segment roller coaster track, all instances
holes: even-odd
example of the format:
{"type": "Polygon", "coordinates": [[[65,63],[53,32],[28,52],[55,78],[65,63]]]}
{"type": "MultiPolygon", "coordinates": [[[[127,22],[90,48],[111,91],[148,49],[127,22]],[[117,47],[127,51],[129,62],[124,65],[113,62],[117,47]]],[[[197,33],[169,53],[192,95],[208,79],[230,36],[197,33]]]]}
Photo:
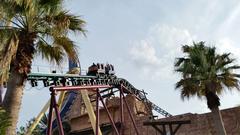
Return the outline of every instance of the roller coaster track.
{"type": "Polygon", "coordinates": [[[58,74],[54,73],[50,74],[36,73],[31,73],[29,74],[28,75],[28,80],[31,81],[32,85],[33,86],[37,86],[37,84],[40,80],[41,81],[43,82],[45,87],[46,87],[54,85],[56,86],[61,85],[70,85],[74,86],[79,85],[89,85],[104,84],[113,86],[113,88],[118,88],[122,85],[124,88],[124,93],[128,94],[132,94],[136,96],[136,98],[137,98],[147,104],[150,108],[154,110],[160,114],[166,117],[168,117],[172,116],[171,114],[166,111],[150,101],[151,100],[147,99],[146,94],[143,90],[140,90],[136,88],[130,83],[125,79],[121,78],[114,77],[110,78],[104,78],[93,76],[87,76],[68,74],[58,74]]]}

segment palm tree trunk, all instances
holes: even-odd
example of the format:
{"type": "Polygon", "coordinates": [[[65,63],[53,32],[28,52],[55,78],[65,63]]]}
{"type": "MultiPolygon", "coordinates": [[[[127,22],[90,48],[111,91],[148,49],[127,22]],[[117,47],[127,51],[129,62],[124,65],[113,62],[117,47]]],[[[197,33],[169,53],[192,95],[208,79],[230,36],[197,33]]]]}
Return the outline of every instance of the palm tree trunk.
{"type": "Polygon", "coordinates": [[[14,70],[12,70],[10,74],[10,76],[7,85],[7,90],[3,101],[3,105],[4,109],[8,112],[10,117],[11,117],[11,124],[8,128],[7,131],[7,135],[15,135],[16,133],[16,129],[19,116],[19,113],[21,105],[22,97],[23,93],[23,89],[25,85],[25,77],[21,74],[14,70]]]}
{"type": "Polygon", "coordinates": [[[227,135],[226,132],[222,118],[221,113],[218,107],[215,107],[211,109],[212,113],[211,112],[213,120],[215,128],[216,134],[217,135],[227,135]]]}
{"type": "Polygon", "coordinates": [[[0,85],[0,107],[2,104],[2,98],[3,100],[2,96],[3,92],[2,87],[2,85],[0,85]]]}

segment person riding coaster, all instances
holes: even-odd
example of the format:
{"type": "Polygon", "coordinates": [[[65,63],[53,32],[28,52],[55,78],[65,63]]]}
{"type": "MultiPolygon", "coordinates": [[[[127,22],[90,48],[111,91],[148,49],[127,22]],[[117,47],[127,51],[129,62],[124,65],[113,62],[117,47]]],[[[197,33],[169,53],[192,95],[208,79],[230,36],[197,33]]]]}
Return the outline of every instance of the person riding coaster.
{"type": "Polygon", "coordinates": [[[114,68],[114,66],[110,64],[106,64],[106,65],[98,63],[97,64],[93,63],[88,69],[87,75],[90,75],[95,76],[99,78],[110,78],[114,77],[115,73],[114,68]]]}

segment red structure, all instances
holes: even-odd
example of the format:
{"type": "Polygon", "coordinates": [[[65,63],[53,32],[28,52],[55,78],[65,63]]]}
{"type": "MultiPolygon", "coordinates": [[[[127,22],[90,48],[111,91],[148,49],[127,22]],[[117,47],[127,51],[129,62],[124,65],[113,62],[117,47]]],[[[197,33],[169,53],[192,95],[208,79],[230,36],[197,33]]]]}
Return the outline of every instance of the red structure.
{"type": "Polygon", "coordinates": [[[50,87],[51,97],[50,107],[49,111],[48,122],[47,135],[51,135],[52,133],[52,128],[53,110],[55,110],[58,128],[59,129],[59,133],[60,135],[64,135],[64,134],[61,117],[60,116],[59,110],[56,99],[56,92],[61,91],[76,91],[85,90],[92,91],[96,93],[96,131],[96,135],[98,135],[99,119],[100,115],[99,114],[99,99],[107,113],[109,119],[114,130],[117,135],[121,135],[123,134],[122,127],[123,126],[122,124],[124,120],[123,117],[124,117],[123,110],[123,103],[126,106],[128,114],[130,117],[135,130],[136,134],[139,135],[138,129],[137,128],[136,123],[130,109],[128,104],[125,98],[124,91],[128,90],[123,86],[121,85],[119,86],[120,102],[120,118],[121,116],[120,125],[120,129],[117,128],[113,119],[105,103],[104,102],[103,98],[100,93],[99,89],[106,88],[111,88],[111,86],[109,85],[91,85],[87,86],[68,86],[58,87],[60,86],[54,87],[50,87]]]}

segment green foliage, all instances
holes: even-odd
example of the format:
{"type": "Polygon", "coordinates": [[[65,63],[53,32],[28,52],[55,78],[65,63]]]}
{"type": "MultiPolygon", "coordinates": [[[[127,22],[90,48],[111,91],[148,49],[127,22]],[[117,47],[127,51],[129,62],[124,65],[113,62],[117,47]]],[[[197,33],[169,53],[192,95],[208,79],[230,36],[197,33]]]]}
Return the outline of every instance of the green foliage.
{"type": "Polygon", "coordinates": [[[5,110],[0,107],[0,135],[5,135],[6,134],[5,131],[6,133],[6,129],[9,125],[10,127],[10,118],[6,112],[5,110]]]}
{"type": "MultiPolygon", "coordinates": [[[[32,133],[32,135],[45,135],[44,131],[46,131],[47,127],[47,115],[45,114],[40,121],[32,133]]],[[[34,118],[30,120],[30,122],[29,120],[25,126],[22,126],[18,129],[17,134],[18,135],[25,135],[28,130],[33,123],[34,122],[34,118]]],[[[63,121],[62,126],[63,124],[64,134],[66,134],[66,135],[70,133],[71,129],[71,128],[68,122],[64,122],[63,121]]],[[[58,126],[57,128],[53,130],[53,135],[58,135],[58,126]]]]}
{"type": "MultiPolygon", "coordinates": [[[[65,56],[76,62],[79,62],[77,54],[77,49],[74,42],[67,36],[72,33],[79,33],[85,35],[85,21],[78,16],[71,14],[62,7],[63,0],[36,0],[32,1],[20,0],[1,0],[0,9],[0,68],[1,70],[0,75],[5,75],[9,71],[9,67],[10,63],[18,61],[19,62],[15,64],[21,66],[17,69],[31,65],[29,61],[31,61],[33,54],[38,54],[50,61],[59,64],[62,62],[65,56]],[[24,57],[24,60],[30,59],[26,63],[22,62],[21,57],[24,57]],[[23,51],[24,53],[16,52],[19,50],[23,51]],[[21,56],[16,58],[16,55],[21,56]],[[11,49],[13,48],[19,48],[17,49],[11,49]],[[32,46],[34,47],[27,47],[32,46]]],[[[8,78],[6,77],[2,77],[2,82],[8,78]]]]}
{"type": "MultiPolygon", "coordinates": [[[[32,135],[45,135],[45,133],[43,132],[47,127],[47,117],[45,114],[43,117],[34,130],[33,129],[32,135]]],[[[34,118],[30,120],[30,122],[29,120],[25,126],[21,126],[17,132],[17,135],[25,135],[28,130],[33,123],[35,119],[34,118]]]]}
{"type": "Polygon", "coordinates": [[[190,98],[191,96],[206,97],[208,102],[208,106],[210,109],[220,105],[219,99],[218,95],[221,94],[225,87],[231,90],[235,88],[239,90],[239,79],[240,75],[233,71],[240,68],[238,65],[234,65],[235,59],[231,58],[231,53],[226,53],[220,54],[216,53],[216,47],[211,47],[205,46],[205,42],[200,42],[196,43],[194,42],[192,46],[186,45],[182,46],[182,50],[185,55],[184,57],[176,58],[175,67],[175,71],[181,74],[182,78],[176,84],[176,89],[180,89],[182,99],[186,98],[190,98]]]}
{"type": "MultiPolygon", "coordinates": [[[[29,121],[28,122],[25,126],[26,127],[22,126],[21,126],[17,132],[17,135],[25,135],[28,129],[33,122],[35,120],[33,119],[29,121]]],[[[32,133],[32,135],[44,135],[44,134],[39,126],[37,126],[32,133]]]]}
{"type": "MultiPolygon", "coordinates": [[[[60,65],[64,58],[68,58],[77,63],[79,62],[77,52],[77,48],[74,42],[69,37],[70,34],[75,33],[79,33],[85,35],[85,21],[78,16],[71,14],[62,7],[63,0],[32,0],[34,1],[26,0],[1,0],[0,3],[0,85],[8,81],[9,71],[13,74],[17,74],[22,80],[13,85],[23,86],[25,80],[26,82],[27,75],[31,70],[32,61],[35,55],[40,55],[50,61],[60,65]]],[[[12,118],[10,128],[8,128],[9,134],[13,134],[18,117],[18,113],[22,96],[20,95],[23,90],[16,91],[14,86],[7,90],[6,97],[11,97],[11,98],[5,98],[3,104],[7,109],[12,118]],[[14,100],[11,100],[12,97],[14,100]]]]}

